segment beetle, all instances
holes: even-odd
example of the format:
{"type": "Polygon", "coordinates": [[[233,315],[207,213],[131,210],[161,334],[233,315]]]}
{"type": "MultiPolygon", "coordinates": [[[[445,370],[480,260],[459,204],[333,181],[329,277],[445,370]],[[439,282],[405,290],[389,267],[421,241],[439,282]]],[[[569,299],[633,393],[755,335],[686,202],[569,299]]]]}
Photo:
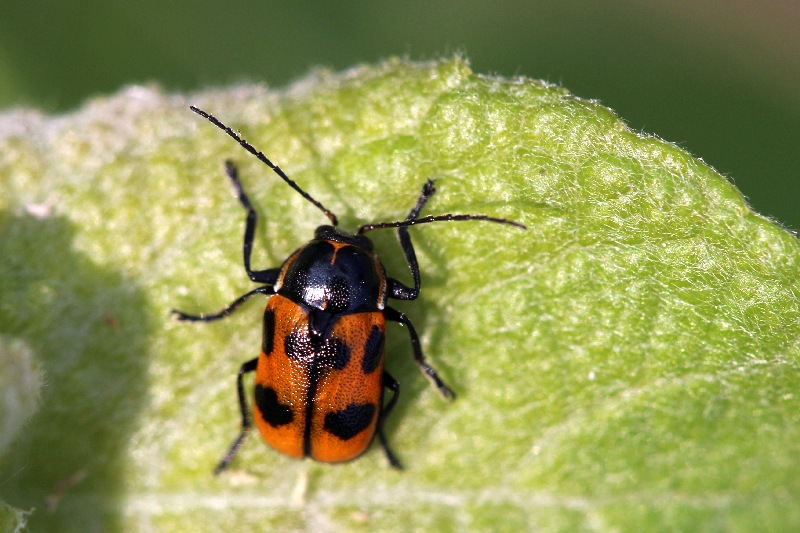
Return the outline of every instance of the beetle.
{"type": "Polygon", "coordinates": [[[419,217],[421,211],[435,190],[433,180],[427,180],[413,208],[403,221],[362,225],[355,234],[339,230],[337,216],[308,194],[261,152],[212,115],[191,105],[190,109],[226,133],[328,217],[330,224],[317,227],[313,239],[293,252],[280,267],[257,270],[250,268],[257,214],[243,188],[234,163],[227,161],[224,168],[240,204],[247,210],[243,247],[244,269],[252,281],[262,285],[242,295],[217,313],[193,315],[173,309],[174,316],[181,321],[213,322],[228,316],[255,294],[270,295],[263,317],[263,334],[260,355],[241,364],[236,381],[242,429],[214,470],[217,475],[228,467],[250,431],[253,419],[265,441],[278,451],[296,458],[309,457],[322,462],[347,462],[363,453],[377,434],[390,466],[400,469],[401,464],[387,442],[383,424],[397,402],[401,386],[384,368],[386,324],[388,320],[407,327],[416,364],[446,400],[455,395],[426,361],[417,332],[407,315],[387,305],[388,299],[416,300],[420,292],[420,270],[407,227],[430,222],[479,220],[525,228],[518,222],[482,215],[444,215],[419,217]],[[413,288],[388,276],[365,232],[397,227],[399,240],[413,279],[413,288]],[[243,376],[256,372],[252,420],[243,384],[243,376]],[[383,389],[393,394],[384,404],[383,389]]]}

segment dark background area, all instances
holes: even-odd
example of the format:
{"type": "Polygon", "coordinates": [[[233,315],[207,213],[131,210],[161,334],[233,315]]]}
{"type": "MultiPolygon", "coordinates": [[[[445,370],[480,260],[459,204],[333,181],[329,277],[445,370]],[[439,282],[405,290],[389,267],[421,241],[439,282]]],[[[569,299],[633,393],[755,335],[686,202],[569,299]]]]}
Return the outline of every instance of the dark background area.
{"type": "Polygon", "coordinates": [[[800,3],[793,0],[655,0],[647,2],[628,0],[501,1],[307,2],[183,1],[98,2],[90,0],[24,2],[11,0],[0,10],[0,107],[31,105],[49,112],[69,111],[92,95],[111,93],[128,84],[156,82],[167,90],[182,91],[249,81],[282,87],[317,65],[337,70],[395,55],[427,60],[462,51],[471,59],[474,72],[507,76],[522,75],[561,84],[580,97],[598,100],[615,110],[631,127],[676,143],[703,159],[731,179],[750,200],[755,209],[794,229],[800,229],[800,172],[796,169],[800,132],[800,3]]]}

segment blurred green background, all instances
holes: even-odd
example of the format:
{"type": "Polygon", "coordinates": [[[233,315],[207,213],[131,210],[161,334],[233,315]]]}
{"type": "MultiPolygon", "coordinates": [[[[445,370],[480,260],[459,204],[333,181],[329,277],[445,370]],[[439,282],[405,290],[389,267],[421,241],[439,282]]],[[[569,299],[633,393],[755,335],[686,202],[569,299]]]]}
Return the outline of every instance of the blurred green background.
{"type": "Polygon", "coordinates": [[[238,82],[263,82],[283,87],[317,65],[339,70],[361,62],[375,62],[392,55],[406,55],[413,59],[430,59],[461,50],[471,59],[474,71],[508,76],[522,75],[561,84],[578,96],[599,100],[616,111],[631,127],[679,144],[729,177],[749,199],[754,208],[791,228],[800,228],[800,172],[796,169],[800,132],[800,2],[768,0],[652,0],[644,3],[630,0],[493,1],[317,2],[174,1],[100,2],[89,0],[24,2],[7,0],[0,11],[0,107],[31,105],[49,112],[69,111],[90,96],[112,92],[127,84],[155,82],[170,91],[183,91],[238,82]]]}

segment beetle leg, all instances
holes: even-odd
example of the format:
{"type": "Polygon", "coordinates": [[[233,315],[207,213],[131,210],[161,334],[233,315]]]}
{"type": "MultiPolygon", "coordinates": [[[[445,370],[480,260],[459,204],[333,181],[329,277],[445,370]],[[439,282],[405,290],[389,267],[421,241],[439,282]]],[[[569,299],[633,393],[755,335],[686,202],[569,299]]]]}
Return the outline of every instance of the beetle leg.
{"type": "Polygon", "coordinates": [[[214,470],[214,475],[218,475],[227,468],[245,439],[251,427],[251,422],[246,400],[242,379],[244,374],[254,371],[257,367],[258,357],[246,362],[241,366],[237,376],[237,390],[240,410],[242,418],[241,425],[241,432],[233,442],[225,455],[217,465],[214,470]]]}
{"type": "Polygon", "coordinates": [[[398,399],[400,389],[399,384],[388,372],[383,371],[383,386],[394,393],[388,402],[381,410],[377,430],[379,440],[389,462],[392,467],[402,471],[402,465],[390,448],[384,432],[383,424],[386,418],[390,413],[394,407],[398,399]]]}
{"type": "Polygon", "coordinates": [[[197,321],[208,322],[214,321],[228,316],[253,295],[261,293],[269,295],[274,293],[274,289],[271,285],[257,288],[241,296],[235,300],[220,312],[212,314],[207,314],[191,315],[175,309],[171,311],[178,321],[189,321],[193,322],[197,321]]]}
{"type": "Polygon", "coordinates": [[[239,201],[247,211],[243,248],[244,267],[248,275],[253,282],[274,285],[280,272],[280,268],[273,268],[254,272],[251,268],[251,256],[255,231],[257,223],[257,213],[250,202],[248,197],[243,188],[238,176],[238,172],[236,166],[230,161],[225,161],[225,171],[230,180],[239,201]]]}
{"type": "MultiPolygon", "coordinates": [[[[420,286],[420,272],[416,256],[410,236],[408,231],[408,227],[400,227],[398,230],[398,237],[408,265],[410,269],[414,281],[414,285],[413,289],[398,281],[390,278],[388,281],[389,287],[389,294],[391,298],[403,300],[415,300],[419,296],[420,286]]],[[[435,192],[434,182],[429,179],[424,185],[421,193],[414,207],[409,213],[405,220],[408,221],[415,220],[428,200],[435,192]]]]}
{"type": "Polygon", "coordinates": [[[451,399],[455,398],[455,394],[441,379],[436,372],[427,362],[423,354],[418,335],[413,325],[406,315],[392,308],[387,306],[384,310],[385,319],[400,323],[408,327],[411,342],[415,360],[423,373],[437,388],[442,396],[446,399],[451,399]]]}

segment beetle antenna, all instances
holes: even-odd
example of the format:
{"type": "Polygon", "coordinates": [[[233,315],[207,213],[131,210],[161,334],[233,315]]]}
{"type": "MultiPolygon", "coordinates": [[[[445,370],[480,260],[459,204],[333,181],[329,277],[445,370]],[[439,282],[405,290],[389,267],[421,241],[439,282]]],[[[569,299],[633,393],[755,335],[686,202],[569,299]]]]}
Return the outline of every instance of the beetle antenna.
{"type": "Polygon", "coordinates": [[[336,215],[307,193],[288,177],[280,167],[272,163],[262,152],[258,150],[229,127],[210,114],[194,106],[189,105],[190,109],[197,114],[205,118],[214,125],[223,131],[239,143],[245,149],[265,164],[297,192],[323,212],[331,222],[333,226],[338,226],[338,220],[336,215]]]}
{"type": "Polygon", "coordinates": [[[420,224],[442,221],[463,221],[472,220],[485,221],[514,226],[523,229],[527,229],[526,225],[506,219],[492,217],[484,215],[452,214],[444,214],[446,215],[428,216],[417,219],[383,223],[362,225],[358,230],[358,234],[363,234],[376,229],[408,227],[420,224]]]}

